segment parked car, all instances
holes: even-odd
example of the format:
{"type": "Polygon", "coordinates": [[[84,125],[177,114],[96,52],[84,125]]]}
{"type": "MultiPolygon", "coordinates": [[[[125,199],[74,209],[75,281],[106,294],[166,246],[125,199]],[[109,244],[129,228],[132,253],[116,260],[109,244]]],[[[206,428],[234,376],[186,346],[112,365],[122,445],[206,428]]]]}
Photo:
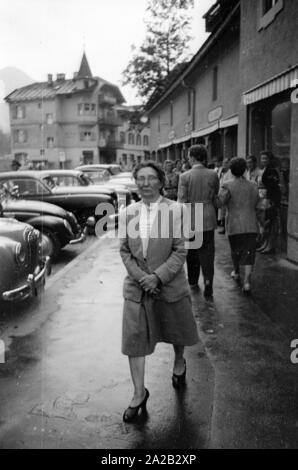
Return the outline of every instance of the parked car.
{"type": "Polygon", "coordinates": [[[2,195],[1,200],[1,216],[7,218],[14,218],[21,222],[26,222],[41,232],[41,247],[43,254],[53,258],[57,257],[61,249],[68,244],[74,244],[83,242],[86,237],[86,229],[82,230],[75,217],[72,213],[68,212],[56,205],[40,201],[32,201],[23,199],[19,199],[15,188],[10,186],[9,180],[4,183],[0,181],[0,190],[2,195]]]}
{"type": "Polygon", "coordinates": [[[136,201],[140,200],[140,195],[138,189],[131,172],[119,172],[115,174],[109,173],[107,168],[101,168],[110,165],[96,164],[92,165],[86,165],[78,167],[75,169],[81,171],[92,180],[94,184],[105,184],[115,188],[117,190],[118,187],[123,187],[127,189],[131,194],[132,199],[136,201]]]}
{"type": "MultiPolygon", "coordinates": [[[[131,193],[125,186],[120,184],[110,185],[108,182],[110,175],[107,171],[108,176],[107,180],[100,183],[95,183],[88,175],[81,171],[77,170],[53,169],[55,170],[42,170],[42,179],[52,187],[71,186],[79,187],[81,186],[88,187],[90,191],[96,194],[105,194],[113,196],[117,194],[117,199],[118,209],[123,204],[128,206],[131,202],[131,193]]],[[[101,171],[105,172],[108,170],[103,170],[101,171]]]]}
{"type": "Polygon", "coordinates": [[[10,301],[20,301],[32,296],[38,295],[45,283],[46,274],[50,274],[50,257],[42,257],[41,246],[41,236],[40,232],[29,225],[20,222],[14,219],[8,219],[1,217],[1,207],[0,209],[0,257],[1,261],[0,266],[0,305],[10,301]]]}
{"type": "Polygon", "coordinates": [[[106,170],[113,176],[121,173],[122,170],[121,169],[120,165],[116,164],[90,164],[88,165],[81,165],[75,169],[77,169],[83,171],[88,171],[88,168],[95,168],[95,166],[97,170],[106,170]]]}
{"type": "Polygon", "coordinates": [[[20,197],[24,199],[37,200],[57,205],[68,211],[73,213],[77,219],[82,229],[93,220],[93,226],[101,216],[95,214],[97,206],[101,203],[112,204],[116,211],[117,199],[117,194],[109,189],[105,189],[101,195],[97,192],[90,191],[89,187],[79,187],[65,186],[61,187],[52,185],[50,179],[46,182],[42,171],[19,171],[15,172],[8,172],[0,173],[0,184],[7,183],[15,187],[17,186],[20,197]]]}

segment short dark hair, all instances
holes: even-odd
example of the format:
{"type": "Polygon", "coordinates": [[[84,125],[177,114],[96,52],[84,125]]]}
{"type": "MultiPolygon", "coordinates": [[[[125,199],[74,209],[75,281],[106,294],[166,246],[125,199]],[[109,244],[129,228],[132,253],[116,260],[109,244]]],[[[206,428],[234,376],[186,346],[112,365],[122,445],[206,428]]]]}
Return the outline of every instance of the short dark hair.
{"type": "Polygon", "coordinates": [[[20,161],[14,160],[11,162],[11,167],[13,167],[14,166],[19,168],[21,165],[19,162],[20,161]]]}
{"type": "Polygon", "coordinates": [[[255,155],[248,155],[246,158],[246,160],[252,160],[256,165],[257,163],[257,157],[256,159],[255,155]]]}
{"type": "Polygon", "coordinates": [[[202,144],[198,144],[190,147],[189,152],[190,157],[192,157],[199,162],[207,162],[207,158],[208,156],[206,147],[202,144]]]}
{"type": "Polygon", "coordinates": [[[235,157],[231,159],[230,166],[230,170],[233,175],[237,177],[243,176],[247,167],[246,164],[246,160],[243,158],[237,157],[235,157]]]}
{"type": "Polygon", "coordinates": [[[140,170],[148,167],[154,169],[156,172],[159,180],[162,184],[162,187],[164,187],[165,181],[165,173],[160,164],[157,163],[153,161],[149,160],[150,161],[145,161],[139,164],[134,168],[133,172],[133,176],[136,180],[137,179],[137,175],[140,170]]]}

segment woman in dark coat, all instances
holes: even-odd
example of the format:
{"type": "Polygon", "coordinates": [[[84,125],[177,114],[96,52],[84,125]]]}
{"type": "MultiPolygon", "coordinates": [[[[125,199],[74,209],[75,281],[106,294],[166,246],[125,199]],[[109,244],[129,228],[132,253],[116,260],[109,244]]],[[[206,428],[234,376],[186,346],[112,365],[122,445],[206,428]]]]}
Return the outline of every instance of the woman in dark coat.
{"type": "Polygon", "coordinates": [[[266,254],[274,253],[277,245],[278,229],[278,218],[281,199],[281,193],[279,183],[279,174],[274,164],[274,157],[270,151],[262,151],[260,158],[260,162],[263,169],[261,180],[261,184],[266,191],[267,207],[264,216],[264,228],[262,240],[262,244],[258,249],[259,253],[266,254]]]}
{"type": "Polygon", "coordinates": [[[153,353],[156,343],[162,341],[173,345],[175,356],[172,381],[174,387],[178,387],[185,382],[186,365],[183,355],[185,346],[195,344],[198,340],[197,330],[191,307],[190,294],[184,268],[187,252],[182,226],[184,208],[181,204],[162,197],[161,193],[165,178],[164,172],[156,163],[148,161],[141,164],[133,171],[142,199],[139,203],[128,206],[125,212],[121,214],[120,227],[120,253],[127,272],[124,284],[124,300],[122,339],[122,353],[128,356],[132,380],[134,387],[134,394],[129,406],[124,412],[123,420],[128,423],[136,418],[140,409],[145,409],[149,393],[144,384],[145,356],[153,353]]]}

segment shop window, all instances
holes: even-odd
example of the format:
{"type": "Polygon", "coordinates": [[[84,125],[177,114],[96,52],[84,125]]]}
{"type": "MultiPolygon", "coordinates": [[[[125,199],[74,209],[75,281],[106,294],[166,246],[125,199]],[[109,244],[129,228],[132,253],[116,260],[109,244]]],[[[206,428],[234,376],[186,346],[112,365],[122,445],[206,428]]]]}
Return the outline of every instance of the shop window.
{"type": "Polygon", "coordinates": [[[127,163],[127,154],[123,153],[122,156],[122,161],[123,165],[125,165],[126,167],[127,163]]]}
{"type": "Polygon", "coordinates": [[[283,8],[283,5],[284,1],[282,0],[259,0],[260,2],[260,11],[259,30],[267,27],[270,23],[274,21],[275,18],[278,14],[283,8]]]}

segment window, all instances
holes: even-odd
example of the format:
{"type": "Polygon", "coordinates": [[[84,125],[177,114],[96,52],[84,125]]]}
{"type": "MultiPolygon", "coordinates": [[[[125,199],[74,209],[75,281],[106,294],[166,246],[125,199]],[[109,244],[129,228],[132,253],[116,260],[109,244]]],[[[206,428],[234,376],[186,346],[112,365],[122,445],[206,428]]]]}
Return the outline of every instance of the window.
{"type": "Polygon", "coordinates": [[[47,148],[53,148],[54,146],[54,137],[47,137],[47,148]]]}
{"type": "Polygon", "coordinates": [[[141,136],[139,133],[136,138],[136,144],[137,146],[141,146],[142,144],[141,140],[141,136]]]}
{"type": "Polygon", "coordinates": [[[123,153],[122,156],[122,161],[123,165],[127,165],[127,154],[123,153]]]}
{"type": "Polygon", "coordinates": [[[157,125],[158,129],[159,134],[160,132],[160,114],[158,117],[158,127],[157,125]]]}
{"type": "Polygon", "coordinates": [[[133,133],[129,133],[128,136],[128,144],[133,145],[134,145],[134,137],[133,133]]]}
{"type": "Polygon", "coordinates": [[[50,125],[53,124],[53,115],[52,113],[48,113],[47,115],[46,113],[46,123],[50,125]]]}
{"type": "Polygon", "coordinates": [[[33,179],[34,178],[16,178],[12,180],[7,180],[10,185],[14,186],[18,186],[19,194],[22,196],[32,195],[39,194],[45,194],[50,192],[43,186],[43,184],[38,181],[33,179]]]}
{"type": "Polygon", "coordinates": [[[27,132],[24,130],[20,129],[18,130],[14,130],[13,133],[13,137],[14,143],[23,143],[27,142],[27,132]]]}
{"type": "Polygon", "coordinates": [[[263,15],[267,13],[271,8],[273,8],[274,5],[277,4],[278,0],[263,0],[263,6],[262,4],[263,10],[263,15]]]}
{"type": "Polygon", "coordinates": [[[148,135],[144,135],[143,138],[143,144],[144,146],[148,146],[149,144],[149,139],[148,135]]]}
{"type": "Polygon", "coordinates": [[[13,119],[24,119],[25,117],[25,106],[21,105],[17,105],[12,108],[12,115],[13,119]]]}
{"type": "Polygon", "coordinates": [[[120,132],[120,141],[121,143],[125,143],[125,132],[121,131],[123,132],[120,132]]]}
{"type": "Polygon", "coordinates": [[[267,27],[270,23],[274,21],[275,18],[278,14],[283,8],[283,0],[259,0],[260,2],[260,15],[259,26],[258,30],[260,30],[267,27]]]}
{"type": "Polygon", "coordinates": [[[214,101],[216,101],[218,96],[218,68],[216,65],[213,69],[213,82],[212,99],[214,101]]]}
{"type": "Polygon", "coordinates": [[[170,106],[170,125],[172,128],[173,124],[173,104],[171,101],[170,106]]]}
{"type": "Polygon", "coordinates": [[[95,136],[94,132],[88,131],[83,131],[81,132],[80,133],[80,140],[83,141],[93,141],[95,140],[95,136]]]}
{"type": "Polygon", "coordinates": [[[191,113],[191,90],[188,90],[187,97],[187,113],[189,117],[191,113]]]}
{"type": "Polygon", "coordinates": [[[79,103],[78,106],[78,115],[96,115],[96,104],[94,103],[79,103]]]}

